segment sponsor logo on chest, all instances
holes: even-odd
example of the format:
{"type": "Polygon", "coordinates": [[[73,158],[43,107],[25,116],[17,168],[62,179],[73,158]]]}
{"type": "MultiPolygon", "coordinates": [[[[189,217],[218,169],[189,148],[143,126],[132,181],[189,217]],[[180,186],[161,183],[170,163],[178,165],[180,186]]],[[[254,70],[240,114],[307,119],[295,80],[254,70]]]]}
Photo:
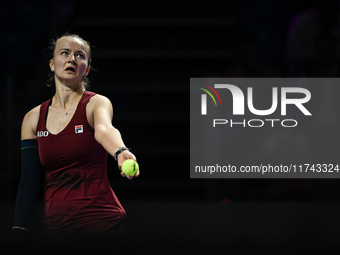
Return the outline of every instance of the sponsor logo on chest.
{"type": "Polygon", "coordinates": [[[37,137],[47,137],[49,134],[49,132],[47,131],[38,131],[37,133],[37,137]]]}
{"type": "Polygon", "coordinates": [[[75,128],[75,132],[76,134],[83,133],[83,125],[76,125],[75,128]]]}

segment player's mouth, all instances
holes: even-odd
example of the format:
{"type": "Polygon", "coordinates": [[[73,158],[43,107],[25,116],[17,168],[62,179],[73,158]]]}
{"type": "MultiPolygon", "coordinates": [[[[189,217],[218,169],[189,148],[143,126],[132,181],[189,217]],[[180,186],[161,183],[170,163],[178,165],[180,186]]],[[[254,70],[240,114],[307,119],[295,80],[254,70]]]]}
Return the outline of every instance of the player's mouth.
{"type": "Polygon", "coordinates": [[[66,71],[75,73],[75,67],[69,66],[71,67],[68,67],[64,70],[66,71]]]}

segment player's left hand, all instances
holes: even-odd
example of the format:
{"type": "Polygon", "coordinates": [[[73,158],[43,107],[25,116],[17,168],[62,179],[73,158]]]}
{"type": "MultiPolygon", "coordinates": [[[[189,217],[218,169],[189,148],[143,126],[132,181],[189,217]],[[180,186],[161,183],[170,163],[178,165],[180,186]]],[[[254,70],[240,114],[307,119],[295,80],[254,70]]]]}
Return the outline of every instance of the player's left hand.
{"type": "Polygon", "coordinates": [[[130,159],[135,160],[137,163],[137,160],[134,154],[127,150],[121,152],[118,156],[117,160],[119,169],[121,170],[121,176],[124,177],[128,178],[130,180],[134,178],[139,176],[140,172],[139,169],[135,176],[133,176],[125,175],[122,171],[121,167],[125,160],[130,159]]]}

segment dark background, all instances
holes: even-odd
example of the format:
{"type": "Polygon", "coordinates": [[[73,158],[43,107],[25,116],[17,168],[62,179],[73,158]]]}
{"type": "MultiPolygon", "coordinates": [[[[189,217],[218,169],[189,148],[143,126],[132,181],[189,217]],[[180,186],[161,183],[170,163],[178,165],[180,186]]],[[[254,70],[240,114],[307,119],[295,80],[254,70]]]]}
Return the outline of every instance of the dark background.
{"type": "MultiPolygon", "coordinates": [[[[45,85],[49,71],[48,62],[51,56],[48,47],[50,41],[66,32],[75,33],[91,43],[93,53],[90,77],[92,84],[91,90],[108,97],[113,103],[115,112],[113,124],[121,131],[125,143],[136,154],[141,170],[141,176],[131,181],[121,178],[115,161],[110,156],[108,161],[110,181],[115,192],[128,213],[129,219],[127,229],[129,236],[121,246],[131,246],[137,249],[158,249],[162,253],[216,252],[236,250],[236,254],[282,254],[286,252],[333,251],[339,248],[338,241],[340,237],[338,214],[340,188],[338,180],[278,179],[206,180],[189,178],[189,102],[189,77],[339,77],[340,64],[337,52],[339,24],[337,20],[338,9],[336,1],[296,1],[263,0],[225,1],[221,3],[212,1],[199,4],[177,1],[149,3],[121,2],[51,1],[41,1],[4,1],[0,3],[1,48],[0,75],[2,90],[0,101],[1,113],[1,166],[0,170],[1,232],[6,245],[13,216],[16,191],[20,177],[20,129],[22,119],[25,113],[50,97],[49,89],[45,85]],[[316,16],[319,23],[304,21],[309,14],[310,7],[320,11],[316,16]],[[312,54],[301,54],[312,41],[315,45],[312,54]],[[293,37],[296,47],[290,46],[289,41],[295,30],[298,36],[293,37]],[[300,28],[294,28],[299,19],[303,19],[300,28]]],[[[326,126],[316,127],[316,131],[329,132],[330,139],[336,135],[339,126],[338,105],[334,104],[336,112],[326,126]]],[[[41,207],[39,203],[32,223],[33,237],[41,223],[41,207]]],[[[319,154],[339,148],[328,148],[325,140],[317,149],[319,154]]],[[[337,92],[326,93],[322,87],[319,94],[336,98],[337,92]]],[[[279,152],[284,140],[278,139],[276,148],[279,152]]]]}

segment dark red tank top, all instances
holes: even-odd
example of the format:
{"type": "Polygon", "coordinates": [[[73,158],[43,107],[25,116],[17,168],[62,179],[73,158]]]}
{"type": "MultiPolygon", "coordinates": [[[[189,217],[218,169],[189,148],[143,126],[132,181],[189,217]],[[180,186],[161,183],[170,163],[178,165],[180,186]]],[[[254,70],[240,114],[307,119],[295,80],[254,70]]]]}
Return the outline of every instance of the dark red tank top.
{"type": "Polygon", "coordinates": [[[67,233],[96,233],[108,231],[120,223],[126,217],[125,212],[110,186],[107,175],[107,151],[94,139],[94,129],[89,125],[86,115],[86,106],[90,99],[95,93],[86,91],[83,95],[69,124],[59,134],[51,134],[46,128],[46,120],[51,99],[41,104],[40,111],[40,115],[37,130],[40,160],[46,172],[45,182],[44,203],[45,227],[51,230],[55,230],[67,233]]]}

